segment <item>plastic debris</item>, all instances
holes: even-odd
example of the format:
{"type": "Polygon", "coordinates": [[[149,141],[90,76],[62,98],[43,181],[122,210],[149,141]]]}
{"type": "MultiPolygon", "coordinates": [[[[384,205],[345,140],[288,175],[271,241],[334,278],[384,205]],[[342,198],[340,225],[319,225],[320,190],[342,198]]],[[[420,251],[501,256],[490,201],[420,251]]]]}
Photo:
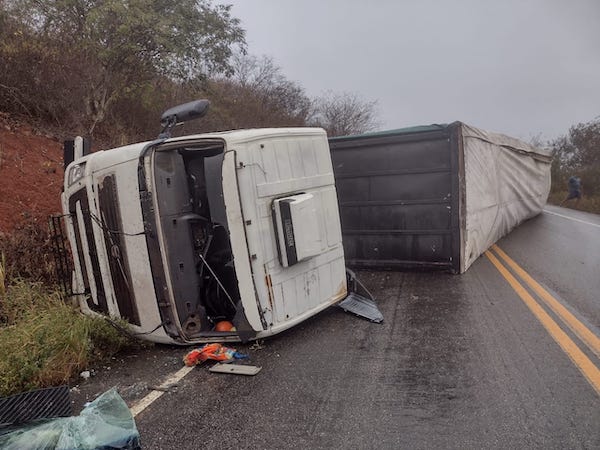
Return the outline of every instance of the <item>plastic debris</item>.
{"type": "Polygon", "coordinates": [[[55,450],[78,449],[83,450],[100,449],[140,449],[139,434],[130,410],[114,388],[100,396],[84,408],[79,416],[53,419],[14,429],[0,436],[0,448],[5,449],[55,450]]]}
{"type": "Polygon", "coordinates": [[[343,310],[376,323],[382,323],[384,319],[383,316],[378,308],[374,297],[362,283],[358,279],[355,273],[351,270],[347,268],[346,271],[349,295],[337,305],[343,309],[343,310]]]}
{"type": "Polygon", "coordinates": [[[232,361],[235,359],[247,359],[249,356],[236,351],[236,349],[226,347],[221,344],[215,343],[211,344],[207,344],[200,348],[193,350],[186,354],[183,360],[186,366],[193,366],[210,359],[222,362],[232,361]]]}
{"type": "Polygon", "coordinates": [[[262,368],[257,366],[247,365],[229,364],[217,363],[209,369],[210,372],[221,373],[233,374],[240,375],[253,376],[257,374],[262,368]]]}
{"type": "Polygon", "coordinates": [[[345,311],[367,319],[378,324],[383,322],[383,317],[376,304],[373,300],[364,297],[352,291],[343,301],[337,304],[345,311]]]}

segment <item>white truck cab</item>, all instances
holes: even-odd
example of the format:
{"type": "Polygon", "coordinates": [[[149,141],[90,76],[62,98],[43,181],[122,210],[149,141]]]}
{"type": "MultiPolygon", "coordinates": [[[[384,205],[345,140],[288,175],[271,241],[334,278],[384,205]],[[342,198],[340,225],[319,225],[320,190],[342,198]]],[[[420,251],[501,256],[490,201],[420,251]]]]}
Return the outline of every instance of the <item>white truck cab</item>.
{"type": "Polygon", "coordinates": [[[73,290],[84,313],[96,313],[126,319],[135,335],[156,342],[183,344],[249,340],[277,334],[347,297],[347,282],[335,184],[326,133],[317,127],[241,130],[162,139],[93,153],[74,160],[66,169],[62,205],[74,261],[73,290]],[[215,331],[215,325],[222,321],[231,322],[236,327],[227,331],[215,331]]]}

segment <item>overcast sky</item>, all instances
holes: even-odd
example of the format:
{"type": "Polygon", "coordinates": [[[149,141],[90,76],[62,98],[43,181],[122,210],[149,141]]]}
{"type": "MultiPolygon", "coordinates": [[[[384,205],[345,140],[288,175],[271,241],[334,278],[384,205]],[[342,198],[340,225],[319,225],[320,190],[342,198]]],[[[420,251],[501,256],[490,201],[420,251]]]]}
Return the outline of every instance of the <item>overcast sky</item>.
{"type": "Polygon", "coordinates": [[[288,78],[301,84],[312,97],[329,90],[355,92],[366,100],[377,100],[382,129],[460,120],[488,130],[501,132],[528,140],[541,133],[544,140],[566,133],[572,124],[589,121],[600,116],[600,0],[404,0],[221,0],[233,4],[232,12],[246,30],[249,54],[272,56],[288,78]]]}

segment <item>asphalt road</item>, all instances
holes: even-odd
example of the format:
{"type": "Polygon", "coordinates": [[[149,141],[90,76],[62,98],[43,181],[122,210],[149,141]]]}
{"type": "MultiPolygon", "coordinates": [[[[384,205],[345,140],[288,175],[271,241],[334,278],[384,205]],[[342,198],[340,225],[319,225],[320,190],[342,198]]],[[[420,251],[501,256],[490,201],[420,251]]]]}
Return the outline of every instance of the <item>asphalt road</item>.
{"type": "MultiPolygon", "coordinates": [[[[135,417],[144,449],[304,448],[600,448],[600,397],[598,373],[600,355],[581,338],[580,328],[565,325],[564,310],[597,339],[600,333],[600,216],[549,207],[547,212],[525,223],[497,244],[564,309],[556,313],[513,269],[508,270],[524,289],[514,288],[491,260],[509,267],[498,251],[482,257],[463,275],[410,272],[364,272],[359,275],[375,295],[386,322],[378,326],[332,308],[292,330],[263,342],[261,347],[240,346],[263,371],[253,377],[213,374],[204,367],[195,368],[167,392],[135,417]],[[527,294],[538,307],[528,305],[527,294]]],[[[184,349],[161,347],[137,358],[131,373],[122,368],[98,374],[98,382],[117,383],[125,390],[143,386],[127,399],[131,402],[148,393],[142,388],[160,383],[166,374],[179,370],[184,349]]]]}

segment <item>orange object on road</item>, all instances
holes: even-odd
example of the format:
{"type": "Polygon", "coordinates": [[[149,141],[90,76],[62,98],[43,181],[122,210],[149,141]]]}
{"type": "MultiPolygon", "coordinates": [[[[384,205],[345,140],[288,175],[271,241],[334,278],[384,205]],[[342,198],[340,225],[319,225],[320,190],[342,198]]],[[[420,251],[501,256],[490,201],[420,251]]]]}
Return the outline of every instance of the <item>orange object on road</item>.
{"type": "Polygon", "coordinates": [[[248,358],[248,356],[238,352],[235,349],[226,347],[221,344],[215,343],[213,344],[207,344],[200,348],[191,351],[183,357],[183,361],[186,366],[194,366],[209,359],[219,361],[230,361],[234,359],[243,359],[248,358]]]}
{"type": "Polygon", "coordinates": [[[222,332],[234,331],[235,330],[234,326],[231,322],[227,321],[220,321],[216,323],[215,327],[215,331],[222,332]]]}

